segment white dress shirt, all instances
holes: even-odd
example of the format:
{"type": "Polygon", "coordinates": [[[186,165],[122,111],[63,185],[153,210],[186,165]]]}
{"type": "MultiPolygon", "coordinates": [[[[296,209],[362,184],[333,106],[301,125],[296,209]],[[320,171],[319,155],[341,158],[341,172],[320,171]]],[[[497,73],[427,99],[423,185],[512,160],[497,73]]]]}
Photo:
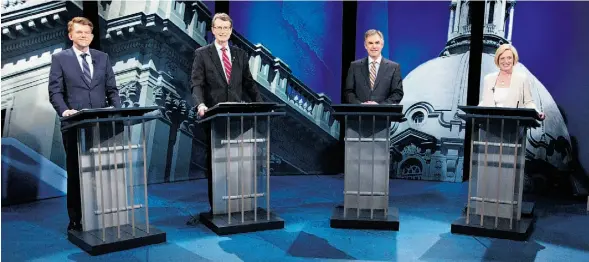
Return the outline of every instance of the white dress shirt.
{"type": "MultiPolygon", "coordinates": [[[[223,61],[223,55],[222,46],[220,45],[215,41],[214,44],[216,48],[220,60],[223,68],[223,73],[227,79],[226,71],[224,62],[223,61]]],[[[229,59],[230,64],[232,64],[230,49],[227,45],[225,51],[229,59]]]]}
{"type": "Polygon", "coordinates": [[[376,66],[375,79],[378,75],[378,73],[382,59],[382,55],[375,60],[373,59],[369,56],[368,59],[368,70],[370,75],[370,70],[373,61],[376,61],[375,68],[376,66]]]}
{"type": "MultiPolygon", "coordinates": [[[[73,49],[83,73],[84,68],[83,67],[83,63],[81,55],[85,52],[83,52],[74,47],[71,48],[73,49]]],[[[91,55],[89,51],[86,53],[88,54],[85,59],[89,65],[90,71],[90,75],[92,79],[93,77],[93,65],[91,55]]]]}
{"type": "Polygon", "coordinates": [[[497,108],[498,107],[504,107],[505,102],[507,102],[510,89],[509,87],[507,88],[495,88],[494,95],[494,100],[497,108]]]}

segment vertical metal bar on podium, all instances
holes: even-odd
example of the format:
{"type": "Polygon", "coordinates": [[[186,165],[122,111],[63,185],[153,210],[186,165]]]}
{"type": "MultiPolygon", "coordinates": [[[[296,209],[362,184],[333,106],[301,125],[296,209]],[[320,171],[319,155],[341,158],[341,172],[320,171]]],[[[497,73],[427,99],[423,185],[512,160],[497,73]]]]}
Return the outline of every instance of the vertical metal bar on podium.
{"type": "Polygon", "coordinates": [[[145,125],[145,121],[146,120],[142,119],[141,124],[141,129],[142,127],[141,133],[143,157],[143,176],[144,180],[143,180],[145,208],[146,231],[149,235],[150,231],[149,220],[149,215],[148,211],[149,207],[148,200],[147,183],[147,163],[146,142],[145,125]]]}
{"type": "Polygon", "coordinates": [[[266,153],[267,175],[266,180],[267,178],[266,185],[266,190],[267,198],[266,196],[267,206],[267,219],[269,222],[270,218],[270,117],[268,114],[267,118],[267,122],[266,149],[266,153]]]}
{"type": "Polygon", "coordinates": [[[98,161],[100,181],[101,204],[101,208],[102,232],[102,240],[105,241],[106,236],[105,212],[105,208],[104,189],[105,185],[104,185],[102,168],[101,149],[101,138],[100,131],[99,122],[96,122],[95,131],[95,136],[93,137],[98,137],[97,141],[99,142],[97,143],[95,142],[92,144],[97,145],[98,157],[98,161]]]}
{"type": "MultiPolygon", "coordinates": [[[[121,210],[118,193],[119,189],[119,175],[118,164],[119,164],[117,152],[116,126],[115,121],[112,121],[112,127],[113,137],[112,135],[113,143],[114,164],[115,174],[115,203],[116,216],[117,234],[117,238],[119,239],[121,238],[120,229],[120,210],[121,210]]],[[[124,145],[125,144],[121,143],[123,150],[122,152],[124,152],[124,145]]]]}
{"type": "Polygon", "coordinates": [[[370,218],[373,219],[374,209],[374,177],[375,169],[374,171],[375,165],[375,127],[376,117],[377,116],[373,115],[372,122],[372,154],[371,152],[372,158],[372,170],[371,187],[370,206],[371,206],[370,211],[370,218]]]}
{"type": "Polygon", "coordinates": [[[129,208],[130,206],[129,202],[130,200],[128,195],[129,187],[128,189],[129,184],[127,176],[128,171],[127,168],[129,166],[128,161],[127,152],[124,150],[131,150],[129,146],[125,149],[125,139],[127,135],[126,126],[124,119],[121,123],[123,127],[121,138],[122,151],[121,155],[123,167],[123,182],[124,188],[123,192],[124,206],[124,210],[126,211],[125,215],[126,219],[125,220],[127,224],[129,223],[130,219],[129,217],[131,212],[130,212],[129,208]]]}
{"type": "MultiPolygon", "coordinates": [[[[475,118],[471,118],[471,129],[470,150],[469,178],[468,187],[468,197],[467,201],[466,220],[466,224],[469,225],[470,223],[470,213],[471,193],[471,187],[473,179],[472,174],[473,164],[473,145],[474,145],[473,141],[475,126],[475,118]]],[[[479,141],[480,139],[480,130],[477,129],[479,136],[479,141]]],[[[477,175],[478,176],[478,172],[477,175]]]]}
{"type": "Polygon", "coordinates": [[[254,115],[254,119],[253,136],[254,141],[253,160],[253,169],[254,189],[254,221],[257,221],[257,196],[258,192],[257,187],[257,181],[258,177],[257,168],[257,163],[258,165],[257,158],[258,151],[257,144],[257,115],[254,115]]]}
{"type": "Polygon", "coordinates": [[[361,119],[361,115],[359,115],[358,136],[358,170],[357,177],[358,181],[357,194],[357,200],[356,198],[357,204],[357,218],[361,217],[360,216],[360,200],[361,180],[361,162],[362,158],[361,155],[362,143],[361,138],[362,140],[361,125],[362,121],[361,119]]]}
{"type": "Polygon", "coordinates": [[[240,183],[240,187],[241,205],[240,210],[241,208],[241,222],[244,223],[244,192],[244,188],[243,167],[243,151],[244,129],[244,119],[243,114],[240,119],[240,129],[239,150],[239,162],[238,175],[238,179],[240,183]]]}
{"type": "Polygon", "coordinates": [[[112,222],[111,226],[115,225],[115,213],[116,215],[115,205],[113,205],[113,193],[112,172],[111,163],[112,165],[111,156],[112,152],[111,151],[111,143],[109,134],[108,125],[103,125],[104,131],[106,133],[104,137],[105,147],[106,157],[105,155],[106,161],[105,166],[107,167],[106,176],[106,182],[109,193],[108,194],[108,199],[109,207],[108,205],[106,211],[109,217],[112,222]]]}
{"type": "Polygon", "coordinates": [[[128,143],[128,156],[130,183],[129,187],[130,187],[131,198],[130,201],[131,201],[130,205],[131,211],[132,233],[133,237],[137,236],[136,235],[135,228],[135,209],[134,188],[134,184],[133,165],[134,167],[133,160],[132,147],[131,122],[127,116],[127,121],[128,143]]]}
{"type": "MultiPolygon", "coordinates": [[[[521,211],[523,194],[524,176],[524,168],[520,168],[519,171],[519,185],[518,190],[517,211],[517,215],[518,222],[521,218],[521,211]]],[[[529,131],[525,125],[524,127],[521,127],[525,130],[524,131],[521,138],[522,142],[521,143],[522,149],[520,153],[520,157],[519,161],[523,167],[525,160],[525,152],[527,140],[527,132],[529,131]]]]}
{"type": "Polygon", "coordinates": [[[344,218],[346,218],[347,208],[348,208],[347,203],[347,196],[348,192],[347,183],[345,182],[346,178],[347,175],[351,175],[352,174],[346,174],[346,170],[348,170],[347,165],[348,167],[349,163],[347,156],[347,151],[348,145],[347,147],[349,137],[348,134],[348,115],[346,114],[344,118],[344,126],[345,130],[344,137],[344,162],[345,160],[344,167],[344,205],[343,214],[344,218]]]}
{"type": "Polygon", "coordinates": [[[385,186],[385,201],[384,199],[385,205],[384,212],[383,214],[385,219],[388,215],[389,191],[389,187],[390,165],[390,125],[391,127],[390,120],[390,116],[387,116],[386,119],[387,130],[386,137],[386,151],[388,155],[387,156],[385,162],[386,168],[385,166],[386,171],[385,176],[385,182],[384,180],[385,186]]]}
{"type": "Polygon", "coordinates": [[[482,187],[484,188],[484,193],[483,193],[481,198],[482,202],[482,208],[480,220],[480,225],[484,227],[485,206],[485,198],[487,193],[487,186],[488,184],[486,180],[488,161],[488,146],[489,126],[490,118],[487,117],[485,136],[485,154],[484,163],[483,176],[485,177],[484,184],[482,187]]]}
{"type": "Polygon", "coordinates": [[[230,162],[230,116],[227,116],[226,137],[226,182],[227,202],[227,206],[228,224],[231,224],[231,195],[230,176],[231,174],[230,169],[231,171],[230,162]]]}
{"type": "MultiPolygon", "coordinates": [[[[83,172],[82,173],[83,167],[81,157],[83,147],[85,150],[85,129],[80,127],[79,127],[77,128],[76,129],[77,137],[76,141],[77,147],[77,152],[78,170],[80,189],[80,195],[82,206],[82,210],[81,215],[83,230],[84,228],[87,232],[87,224],[86,226],[84,222],[83,224],[84,218],[84,209],[85,203],[84,201],[83,172]]],[[[66,158],[71,156],[66,155],[66,158]]]]}
{"type": "Polygon", "coordinates": [[[501,119],[500,143],[499,156],[498,176],[497,181],[497,186],[496,205],[495,224],[495,228],[499,227],[498,226],[499,211],[500,191],[501,186],[500,185],[500,181],[502,165],[502,161],[503,143],[503,139],[504,123],[505,119],[501,119]]]}

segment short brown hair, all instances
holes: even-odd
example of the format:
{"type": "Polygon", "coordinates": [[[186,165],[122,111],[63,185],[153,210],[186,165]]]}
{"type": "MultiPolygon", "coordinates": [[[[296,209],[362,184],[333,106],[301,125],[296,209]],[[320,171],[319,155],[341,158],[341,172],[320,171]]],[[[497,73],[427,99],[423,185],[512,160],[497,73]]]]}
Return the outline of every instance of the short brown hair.
{"type": "Polygon", "coordinates": [[[367,31],[366,32],[364,36],[364,40],[365,40],[369,37],[373,35],[378,34],[381,38],[381,39],[385,40],[384,39],[382,32],[378,30],[374,29],[371,29],[367,31]]]}
{"type": "Polygon", "coordinates": [[[506,51],[508,50],[512,51],[513,55],[513,66],[514,66],[518,63],[519,59],[519,56],[517,51],[514,46],[513,46],[510,44],[503,44],[499,46],[499,47],[496,51],[494,61],[497,67],[498,65],[499,67],[499,59],[502,54],[506,51]]]}
{"type": "Polygon", "coordinates": [[[73,29],[74,24],[78,24],[85,25],[89,26],[93,31],[93,23],[88,19],[84,17],[74,17],[73,19],[68,22],[68,31],[70,34],[73,29]]]}
{"type": "Polygon", "coordinates": [[[211,27],[214,27],[214,21],[218,19],[222,21],[229,21],[232,28],[232,20],[228,14],[224,13],[216,13],[212,19],[211,22],[211,27]]]}

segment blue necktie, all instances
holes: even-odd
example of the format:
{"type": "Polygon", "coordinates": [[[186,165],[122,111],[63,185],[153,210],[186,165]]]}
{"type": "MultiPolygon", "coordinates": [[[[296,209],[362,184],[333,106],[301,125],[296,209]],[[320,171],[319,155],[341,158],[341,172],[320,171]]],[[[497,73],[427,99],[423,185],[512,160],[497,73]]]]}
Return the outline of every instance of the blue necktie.
{"type": "Polygon", "coordinates": [[[89,85],[91,82],[92,77],[91,79],[90,67],[86,59],[86,58],[88,55],[87,53],[83,53],[82,55],[81,53],[83,69],[83,73],[84,77],[88,83],[89,85]]]}

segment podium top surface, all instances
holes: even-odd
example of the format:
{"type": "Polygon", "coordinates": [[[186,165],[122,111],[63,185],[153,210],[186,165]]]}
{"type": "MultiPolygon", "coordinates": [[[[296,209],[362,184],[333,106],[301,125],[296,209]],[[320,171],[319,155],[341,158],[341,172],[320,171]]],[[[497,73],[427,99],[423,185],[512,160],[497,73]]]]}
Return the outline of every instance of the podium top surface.
{"type": "Polygon", "coordinates": [[[331,105],[335,112],[334,115],[345,115],[364,114],[368,113],[383,114],[402,114],[403,107],[402,105],[378,104],[340,104],[336,105],[331,105]]]}
{"type": "Polygon", "coordinates": [[[62,117],[61,121],[73,122],[78,121],[89,119],[104,118],[120,117],[137,116],[141,116],[147,113],[160,109],[160,106],[153,106],[149,107],[142,107],[120,108],[107,108],[87,109],[83,109],[72,115],[66,117],[62,117]]]}
{"type": "Polygon", "coordinates": [[[531,118],[538,119],[538,114],[535,109],[525,108],[517,108],[495,107],[491,107],[469,106],[459,106],[457,107],[468,115],[487,115],[498,116],[521,117],[526,117],[531,118]]]}
{"type": "Polygon", "coordinates": [[[458,118],[459,117],[465,120],[478,119],[514,120],[513,121],[519,120],[522,125],[533,127],[536,127],[540,125],[539,121],[540,119],[538,114],[535,109],[525,108],[515,108],[493,107],[465,106],[459,106],[458,108],[467,114],[458,114],[458,118]]]}
{"type": "Polygon", "coordinates": [[[107,122],[118,122],[128,120],[133,123],[137,123],[143,120],[148,120],[155,119],[160,117],[159,113],[160,107],[158,106],[153,106],[149,107],[142,107],[120,108],[108,108],[86,109],[81,110],[70,116],[61,118],[62,124],[62,131],[74,128],[78,128],[100,122],[106,123],[107,122]]]}
{"type": "Polygon", "coordinates": [[[331,106],[334,110],[333,116],[337,119],[341,121],[345,121],[344,118],[349,116],[354,117],[362,118],[363,117],[379,117],[379,119],[383,117],[387,117],[389,121],[396,122],[404,122],[405,120],[403,112],[402,114],[403,106],[401,105],[384,105],[376,104],[378,105],[370,104],[340,104],[331,106]]]}
{"type": "Polygon", "coordinates": [[[256,102],[252,103],[238,102],[223,102],[225,103],[220,103],[208,109],[202,119],[199,120],[199,122],[205,122],[211,120],[216,117],[221,116],[237,116],[241,115],[245,116],[252,115],[258,115],[270,114],[277,111],[281,111],[286,105],[273,102],[256,102]]]}

